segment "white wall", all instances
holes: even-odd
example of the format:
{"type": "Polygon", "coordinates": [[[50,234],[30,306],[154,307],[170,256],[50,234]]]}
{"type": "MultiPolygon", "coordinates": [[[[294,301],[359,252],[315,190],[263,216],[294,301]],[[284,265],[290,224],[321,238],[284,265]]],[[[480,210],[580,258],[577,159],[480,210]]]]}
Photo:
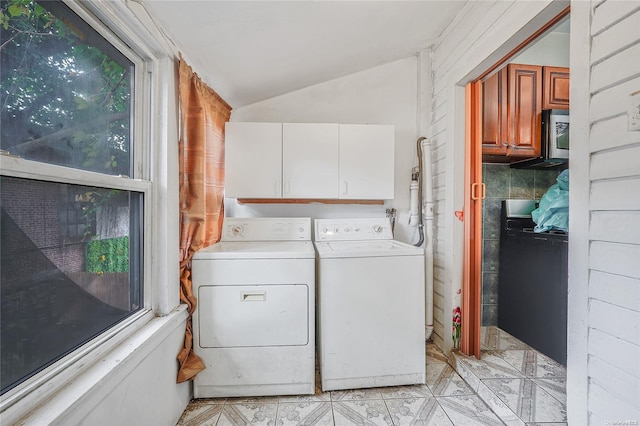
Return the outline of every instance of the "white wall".
{"type": "MultiPolygon", "coordinates": [[[[626,421],[640,422],[640,236],[640,131],[629,131],[627,127],[627,112],[631,103],[630,94],[640,90],[640,6],[637,2],[603,1],[573,1],[571,16],[571,145],[569,285],[567,408],[570,424],[622,424],[626,421]]],[[[640,97],[636,97],[635,105],[640,104],[640,97]]]]}
{"type": "Polygon", "coordinates": [[[544,36],[530,45],[522,52],[516,55],[510,62],[519,64],[540,65],[546,66],[569,67],[570,47],[569,49],[570,33],[551,33],[544,36]]]}
{"type": "MultiPolygon", "coordinates": [[[[411,242],[417,241],[414,227],[408,227],[409,189],[412,168],[418,164],[416,148],[417,132],[419,125],[419,86],[424,83],[418,80],[418,75],[430,75],[428,58],[411,57],[368,70],[316,85],[234,110],[231,117],[232,121],[292,122],[370,124],[395,124],[395,199],[385,202],[384,206],[345,205],[247,204],[240,205],[233,199],[225,199],[226,216],[302,216],[316,218],[384,216],[386,208],[397,208],[399,215],[396,224],[396,238],[411,242]]],[[[367,151],[361,154],[366,157],[367,151]]]]}

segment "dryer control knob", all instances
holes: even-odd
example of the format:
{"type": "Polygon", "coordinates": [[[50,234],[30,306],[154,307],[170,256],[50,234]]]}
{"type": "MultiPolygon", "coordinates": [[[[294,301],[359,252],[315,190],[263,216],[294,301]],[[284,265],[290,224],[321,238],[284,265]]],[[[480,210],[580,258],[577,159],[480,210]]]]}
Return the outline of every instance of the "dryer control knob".
{"type": "Polygon", "coordinates": [[[231,231],[234,236],[241,235],[243,232],[243,227],[240,225],[234,225],[233,227],[232,225],[231,231]]]}
{"type": "Polygon", "coordinates": [[[374,225],[372,229],[374,233],[381,233],[383,229],[380,225],[374,225]]]}

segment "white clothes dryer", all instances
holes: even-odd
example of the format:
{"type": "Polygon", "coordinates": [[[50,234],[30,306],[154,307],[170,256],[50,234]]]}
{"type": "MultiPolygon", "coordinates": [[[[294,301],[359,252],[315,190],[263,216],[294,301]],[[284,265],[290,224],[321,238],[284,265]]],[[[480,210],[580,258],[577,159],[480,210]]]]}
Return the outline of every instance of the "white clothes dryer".
{"type": "Polygon", "coordinates": [[[393,239],[389,219],[321,219],[315,221],[315,245],[318,256],[317,278],[318,322],[318,352],[322,391],[426,383],[424,307],[424,253],[422,249],[393,239]]]}
{"type": "Polygon", "coordinates": [[[224,218],[221,242],[198,251],[192,260],[193,290],[198,300],[198,305],[193,317],[194,350],[207,367],[194,378],[194,398],[246,396],[313,394],[315,389],[315,255],[311,239],[311,218],[224,218]]]}

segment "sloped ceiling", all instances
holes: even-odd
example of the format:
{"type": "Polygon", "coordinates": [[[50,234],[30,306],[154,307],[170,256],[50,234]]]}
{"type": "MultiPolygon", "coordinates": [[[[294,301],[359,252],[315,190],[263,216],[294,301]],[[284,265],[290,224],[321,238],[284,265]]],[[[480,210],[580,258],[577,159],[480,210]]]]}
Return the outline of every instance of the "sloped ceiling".
{"type": "Polygon", "coordinates": [[[413,55],[432,45],[455,16],[465,6],[465,1],[246,1],[134,0],[143,5],[149,14],[181,51],[187,61],[207,84],[216,90],[232,107],[236,108],[413,55]]]}

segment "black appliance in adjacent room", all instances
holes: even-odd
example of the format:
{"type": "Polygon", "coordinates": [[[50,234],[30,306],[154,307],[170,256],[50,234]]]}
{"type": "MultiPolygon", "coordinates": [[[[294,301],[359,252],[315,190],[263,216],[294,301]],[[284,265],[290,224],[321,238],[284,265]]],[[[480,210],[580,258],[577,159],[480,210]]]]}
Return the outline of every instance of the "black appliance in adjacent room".
{"type": "Polygon", "coordinates": [[[568,269],[568,233],[558,232],[535,233],[533,229],[535,224],[530,217],[514,217],[507,214],[506,202],[502,201],[498,293],[498,327],[556,361],[566,366],[567,335],[567,291],[568,269]]]}

